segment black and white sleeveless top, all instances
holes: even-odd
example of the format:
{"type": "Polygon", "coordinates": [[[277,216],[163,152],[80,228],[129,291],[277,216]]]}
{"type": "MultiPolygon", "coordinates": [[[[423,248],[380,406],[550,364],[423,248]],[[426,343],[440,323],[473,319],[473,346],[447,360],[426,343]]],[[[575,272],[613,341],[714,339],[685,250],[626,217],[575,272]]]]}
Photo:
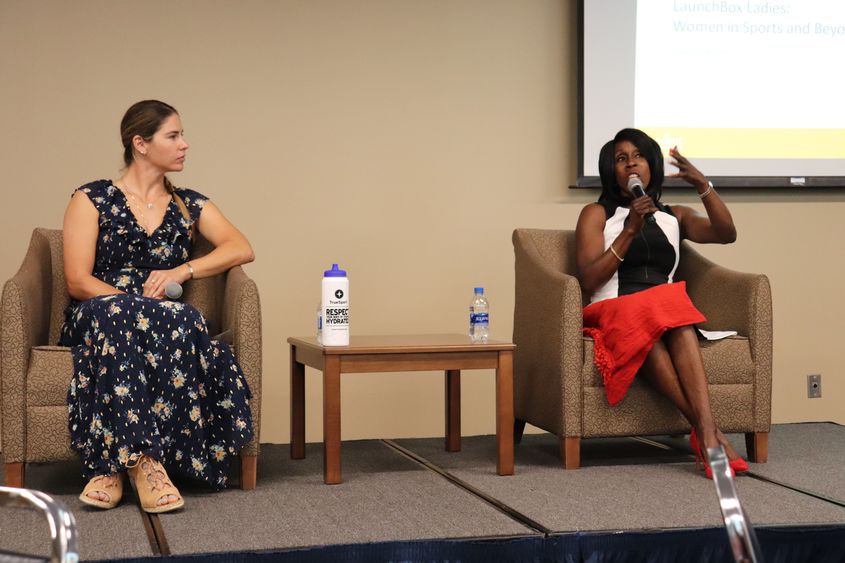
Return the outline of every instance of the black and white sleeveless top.
{"type": "MultiPolygon", "coordinates": [[[[672,213],[668,206],[662,206],[662,210],[654,213],[656,221],[654,225],[646,223],[633,240],[616,273],[600,288],[592,296],[591,303],[634,293],[665,283],[672,283],[679,259],[680,230],[678,220],[672,213]]],[[[612,210],[607,210],[607,218],[604,230],[604,249],[606,250],[621,232],[629,215],[629,208],[617,207],[612,210]]]]}

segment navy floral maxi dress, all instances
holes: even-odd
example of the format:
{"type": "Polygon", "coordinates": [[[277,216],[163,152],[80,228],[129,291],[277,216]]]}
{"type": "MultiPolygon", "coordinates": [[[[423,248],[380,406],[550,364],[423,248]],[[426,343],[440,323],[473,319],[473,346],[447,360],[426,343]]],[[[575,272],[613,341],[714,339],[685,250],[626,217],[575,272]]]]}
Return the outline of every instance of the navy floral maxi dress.
{"type": "Polygon", "coordinates": [[[144,454],[162,461],[168,468],[205,481],[217,490],[226,486],[229,462],[252,437],[252,421],[248,402],[251,396],[246,380],[228,345],[210,338],[202,313],[182,302],[144,297],[142,285],[152,270],[171,269],[189,260],[191,229],[208,198],[190,189],[177,189],[190,215],[186,218],[172,199],[160,227],[149,236],[133,216],[123,193],[106,179],[80,187],[99,211],[99,231],[93,276],[126,293],[95,297],[81,302],[73,300],[67,310],[59,344],[72,347],[74,374],[68,391],[69,425],[73,448],[82,455],[85,479],[124,470],[129,457],[144,454]]]}

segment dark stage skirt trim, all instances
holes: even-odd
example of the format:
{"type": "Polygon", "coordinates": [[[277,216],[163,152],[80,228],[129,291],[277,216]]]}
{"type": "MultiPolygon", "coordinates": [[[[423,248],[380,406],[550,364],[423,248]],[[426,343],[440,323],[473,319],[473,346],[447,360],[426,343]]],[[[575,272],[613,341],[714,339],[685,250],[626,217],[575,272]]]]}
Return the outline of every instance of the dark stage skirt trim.
{"type": "Polygon", "coordinates": [[[584,325],[583,332],[594,339],[594,362],[603,379],[608,402],[614,406],[623,399],[637,372],[655,343],[666,330],[703,322],[707,319],[692,303],[686,292],[685,281],[659,285],[637,293],[600,301],[588,305],[583,311],[584,325]]]}

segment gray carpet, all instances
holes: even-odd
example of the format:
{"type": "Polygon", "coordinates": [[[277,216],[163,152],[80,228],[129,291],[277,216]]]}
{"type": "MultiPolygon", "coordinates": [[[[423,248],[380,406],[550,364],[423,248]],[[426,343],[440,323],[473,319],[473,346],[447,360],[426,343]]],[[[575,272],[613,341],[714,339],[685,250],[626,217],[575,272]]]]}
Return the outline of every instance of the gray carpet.
{"type": "Polygon", "coordinates": [[[230,490],[215,494],[205,494],[182,487],[187,505],[183,511],[162,515],[161,520],[172,554],[180,554],[251,549],[264,550],[305,546],[399,540],[509,536],[523,536],[536,533],[434,473],[409,460],[379,441],[351,441],[342,444],[343,484],[330,486],[323,483],[321,445],[308,444],[306,460],[290,460],[287,446],[263,445],[259,459],[258,488],[254,491],[230,490]]]}
{"type": "MultiPolygon", "coordinates": [[[[769,458],[766,464],[749,464],[752,473],[766,479],[845,504],[845,426],[832,423],[801,423],[773,425],[769,438],[769,458]]],[[[678,450],[690,452],[686,438],[654,437],[655,441],[678,450]]],[[[732,434],[728,437],[738,452],[745,457],[746,453],[744,434],[732,434]]]]}
{"type": "Polygon", "coordinates": [[[767,464],[753,464],[751,469],[755,473],[767,478],[838,501],[845,505],[845,426],[829,423],[807,423],[803,424],[778,425],[770,434],[769,443],[769,458],[767,464]]]}
{"type": "MultiPolygon", "coordinates": [[[[159,516],[164,536],[163,549],[178,554],[281,549],[323,545],[410,540],[539,536],[538,532],[520,522],[520,514],[552,533],[716,527],[722,524],[712,483],[696,470],[684,438],[586,440],[582,444],[582,469],[567,471],[560,466],[558,440],[549,434],[527,435],[516,449],[515,476],[498,476],[495,472],[495,437],[489,436],[463,438],[462,452],[445,453],[442,438],[395,440],[431,467],[409,459],[389,444],[376,440],[343,442],[343,484],[331,486],[322,484],[322,446],[309,443],[306,460],[290,460],[288,445],[262,445],[256,491],[227,490],[216,494],[195,483],[175,479],[187,501],[184,510],[159,516]],[[511,517],[431,468],[447,472],[513,513],[511,517]]],[[[119,508],[107,512],[85,507],[76,498],[82,486],[78,464],[29,465],[26,484],[55,496],[72,510],[79,526],[82,559],[124,558],[153,556],[134,494],[127,486],[127,497],[119,508]]],[[[845,457],[845,427],[820,423],[774,426],[771,434],[769,464],[752,464],[752,473],[839,501],[845,498],[845,480],[840,463],[845,457]]],[[[841,504],[747,475],[736,480],[739,493],[752,522],[758,526],[845,524],[845,509],[841,504]]],[[[0,507],[0,549],[47,555],[47,524],[33,512],[0,507]]],[[[737,449],[745,451],[741,436],[732,436],[737,449]]]]}
{"type": "MultiPolygon", "coordinates": [[[[589,440],[582,443],[582,469],[566,471],[560,466],[558,442],[554,435],[525,435],[522,444],[516,446],[516,475],[506,478],[497,476],[489,464],[495,453],[495,439],[491,436],[464,438],[462,452],[450,453],[443,451],[441,439],[397,440],[397,443],[555,532],[595,530],[620,530],[719,526],[722,522],[712,482],[703,478],[703,473],[696,470],[692,457],[682,452],[661,449],[632,439],[612,440],[589,440]]],[[[737,481],[738,492],[749,517],[756,525],[845,524],[845,508],[769,483],[749,477],[740,477],[737,481]]]]}
{"type": "MultiPolygon", "coordinates": [[[[26,470],[27,487],[45,492],[64,504],[74,515],[77,525],[80,558],[87,560],[151,556],[153,554],[144,529],[143,516],[136,505],[131,488],[126,485],[124,501],[116,509],[104,511],[84,505],[77,499],[85,483],[81,479],[80,463],[57,463],[53,464],[29,464],[26,470]]],[[[50,534],[46,520],[40,513],[24,509],[0,508],[0,551],[11,551],[48,557],[50,534]]]]}

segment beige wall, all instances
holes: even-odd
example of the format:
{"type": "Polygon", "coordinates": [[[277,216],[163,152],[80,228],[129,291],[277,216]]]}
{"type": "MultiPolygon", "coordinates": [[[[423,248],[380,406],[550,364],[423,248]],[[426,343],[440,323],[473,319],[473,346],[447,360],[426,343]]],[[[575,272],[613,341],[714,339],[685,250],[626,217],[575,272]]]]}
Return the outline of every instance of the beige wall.
{"type": "MultiPolygon", "coordinates": [[[[515,227],[572,228],[580,208],[598,194],[566,188],[575,181],[576,76],[574,3],[554,0],[347,0],[79,2],[3,0],[0,7],[0,162],[2,181],[0,280],[17,271],[33,226],[58,227],[71,190],[90,180],[120,174],[119,118],[131,102],[154,96],[179,107],[191,146],[186,171],[172,179],[210,195],[252,241],[258,258],[248,269],[261,289],[264,318],[264,442],[288,442],[288,335],[312,335],[322,269],[337,261],[350,272],[353,333],[463,332],[473,285],[484,285],[492,303],[492,336],[509,340],[512,328],[513,258],[510,235],[515,227]]],[[[740,231],[738,242],[730,247],[705,247],[705,254],[736,269],[766,272],[771,276],[775,302],[774,422],[844,420],[841,343],[845,316],[838,282],[842,277],[843,193],[762,192],[726,193],[740,231]],[[824,399],[806,400],[805,373],[823,373],[824,399]]],[[[342,381],[344,439],[439,435],[443,429],[442,377],[428,374],[351,375],[342,381]]],[[[464,433],[494,432],[492,373],[480,371],[464,376],[464,433]]],[[[307,396],[308,440],[321,438],[319,379],[309,369],[307,396]]],[[[672,193],[670,201],[698,205],[695,196],[672,193]]]]}

